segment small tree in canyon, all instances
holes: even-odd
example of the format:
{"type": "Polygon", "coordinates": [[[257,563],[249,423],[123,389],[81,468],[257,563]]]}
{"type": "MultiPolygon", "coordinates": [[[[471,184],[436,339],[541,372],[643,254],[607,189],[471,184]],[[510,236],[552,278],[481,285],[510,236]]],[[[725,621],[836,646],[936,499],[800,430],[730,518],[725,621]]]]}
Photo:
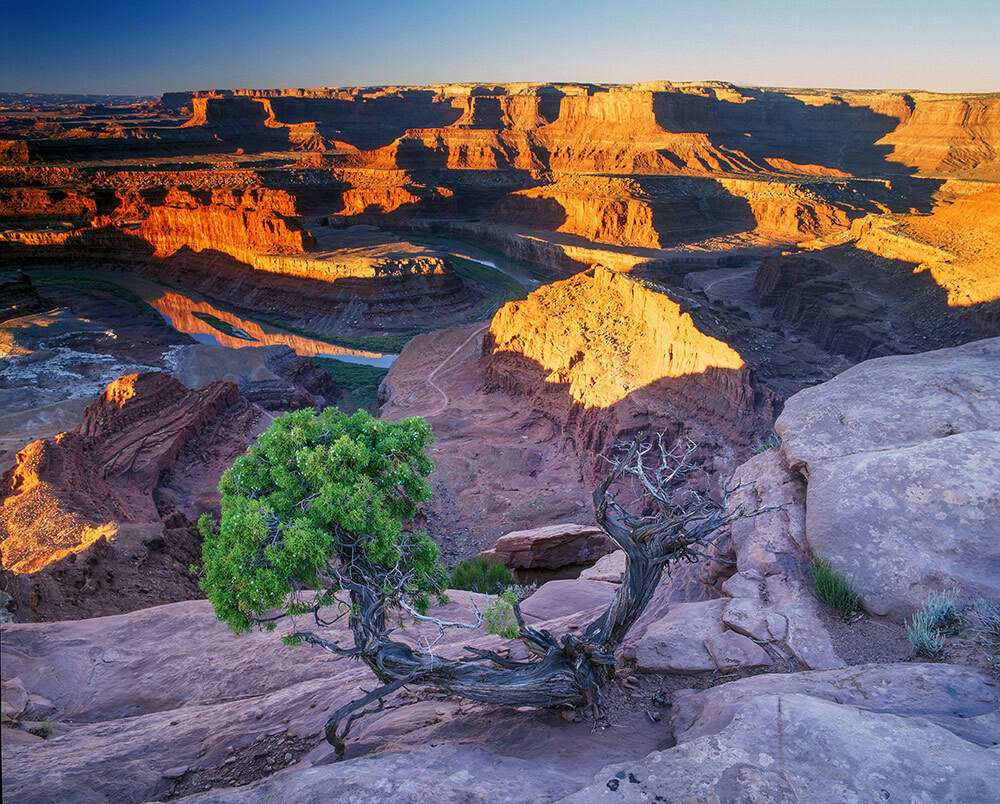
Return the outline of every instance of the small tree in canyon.
{"type": "Polygon", "coordinates": [[[272,629],[283,616],[308,616],[320,630],[347,616],[354,644],[346,647],[311,630],[294,630],[284,638],[291,643],[311,642],[339,656],[360,658],[372,671],[382,686],[337,710],[326,724],[326,738],[342,756],[347,734],[358,717],[381,708],[387,695],[406,685],[418,685],[490,704],[588,710],[596,723],[603,723],[602,688],[614,677],[615,651],[648,604],[664,570],[673,562],[698,560],[723,527],[737,519],[762,513],[727,507],[732,487],[717,501],[689,489],[694,445],[682,450],[639,440],[613,451],[607,474],[592,494],[597,522],[626,554],[626,572],[617,593],[605,611],[584,629],[559,636],[527,625],[513,597],[493,601],[474,623],[447,622],[427,614],[435,596],[443,603],[447,574],[440,564],[437,546],[424,534],[403,529],[431,494],[426,478],[434,467],[425,450],[432,440],[429,424],[417,417],[394,423],[377,420],[362,410],[349,417],[332,407],[318,414],[306,409],[281,416],[221,478],[222,516],[217,528],[204,516],[199,524],[204,535],[202,585],[218,616],[238,634],[257,627],[272,629]],[[416,642],[393,637],[404,615],[439,628],[491,626],[493,632],[521,640],[531,658],[518,662],[491,650],[467,647],[468,657],[447,659],[416,642]],[[632,504],[620,504],[613,489],[628,489],[632,504]]]}

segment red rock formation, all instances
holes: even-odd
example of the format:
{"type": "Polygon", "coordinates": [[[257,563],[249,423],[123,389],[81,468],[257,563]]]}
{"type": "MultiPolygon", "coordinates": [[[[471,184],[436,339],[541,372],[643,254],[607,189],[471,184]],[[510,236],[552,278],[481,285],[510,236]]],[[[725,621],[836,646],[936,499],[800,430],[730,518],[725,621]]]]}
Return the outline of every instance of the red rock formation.
{"type": "Polygon", "coordinates": [[[770,426],[773,397],[756,382],[750,367],[731,346],[703,332],[693,318],[665,289],[637,282],[599,267],[590,272],[541,288],[522,302],[509,303],[495,315],[484,345],[486,384],[528,397],[538,410],[558,421],[577,446],[597,454],[621,436],[641,430],[661,431],[672,438],[683,432],[713,445],[745,450],[754,432],[770,426]]]}
{"type": "Polygon", "coordinates": [[[185,563],[196,558],[198,541],[190,521],[212,503],[212,489],[223,469],[244,450],[262,412],[242,399],[234,383],[218,381],[192,392],[168,375],[153,372],[122,377],[109,385],[103,397],[88,407],[77,430],[31,444],[18,454],[16,466],[4,475],[0,528],[5,590],[17,601],[19,618],[75,618],[124,610],[198,595],[185,563]],[[74,594],[72,582],[85,586],[86,595],[74,594]],[[182,476],[170,476],[182,464],[182,476]]]}

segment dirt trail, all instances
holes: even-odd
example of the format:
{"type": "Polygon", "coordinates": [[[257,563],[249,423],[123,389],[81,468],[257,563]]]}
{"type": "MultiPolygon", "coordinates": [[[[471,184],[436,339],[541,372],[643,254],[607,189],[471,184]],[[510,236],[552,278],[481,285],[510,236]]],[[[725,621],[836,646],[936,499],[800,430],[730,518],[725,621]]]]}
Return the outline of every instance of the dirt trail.
{"type": "Polygon", "coordinates": [[[441,395],[443,401],[439,407],[424,414],[425,418],[439,413],[447,407],[450,401],[448,395],[434,382],[434,378],[442,368],[466,346],[469,342],[490,328],[488,323],[475,331],[439,363],[437,367],[427,375],[427,381],[428,384],[441,395]]]}

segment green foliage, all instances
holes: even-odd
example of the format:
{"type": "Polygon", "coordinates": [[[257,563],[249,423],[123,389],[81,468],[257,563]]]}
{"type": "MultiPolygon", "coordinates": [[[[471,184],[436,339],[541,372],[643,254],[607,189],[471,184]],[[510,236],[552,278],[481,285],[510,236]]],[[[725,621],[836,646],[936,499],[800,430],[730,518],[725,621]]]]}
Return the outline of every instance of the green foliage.
{"type": "Polygon", "coordinates": [[[418,416],[396,423],[381,421],[360,410],[349,417],[333,407],[316,414],[311,408],[282,414],[221,477],[222,515],[218,528],[205,515],[198,523],[204,539],[201,585],[219,617],[239,634],[258,624],[271,629],[274,623],[261,618],[308,612],[315,604],[334,605],[337,586],[328,578],[333,564],[339,560],[341,571],[377,590],[389,585],[395,595],[405,594],[417,608],[426,610],[432,594],[442,589],[447,575],[438,562],[438,548],[425,534],[404,532],[402,524],[416,515],[419,503],[430,498],[430,486],[424,479],[434,467],[425,450],[432,440],[429,424],[418,416]]]}
{"type": "Polygon", "coordinates": [[[526,292],[522,284],[508,274],[479,262],[461,257],[452,254],[448,256],[448,260],[455,273],[468,282],[475,285],[487,295],[486,299],[469,319],[479,320],[491,317],[501,307],[508,302],[526,298],[526,292]]]}
{"type": "Polygon", "coordinates": [[[27,730],[30,734],[46,739],[51,735],[55,728],[55,722],[50,719],[46,719],[37,725],[27,730]]]}
{"type": "Polygon", "coordinates": [[[939,657],[944,652],[944,636],[941,629],[958,622],[960,615],[957,599],[957,590],[953,589],[930,594],[922,606],[906,625],[907,635],[915,655],[931,658],[939,657]]]}
{"type": "Polygon", "coordinates": [[[513,607],[517,600],[513,590],[508,590],[489,601],[483,615],[483,622],[488,632],[507,639],[515,639],[519,633],[518,623],[513,607]]]}
{"type": "Polygon", "coordinates": [[[491,563],[483,556],[479,556],[474,560],[465,560],[453,567],[448,588],[465,590],[487,594],[498,594],[511,586],[514,582],[511,572],[505,565],[497,563],[491,563]]]}
{"type": "Polygon", "coordinates": [[[773,431],[765,440],[756,440],[753,449],[753,454],[757,455],[781,445],[781,439],[773,431]]]}
{"type": "Polygon", "coordinates": [[[910,622],[906,624],[906,630],[909,641],[915,654],[931,658],[939,656],[943,653],[944,645],[944,640],[943,636],[936,626],[932,613],[922,608],[912,618],[910,622]]]}
{"type": "Polygon", "coordinates": [[[374,413],[378,403],[378,389],[382,381],[388,373],[388,369],[364,364],[357,364],[331,358],[311,357],[310,361],[326,370],[334,384],[348,392],[349,396],[348,408],[353,409],[363,408],[374,413]]]}
{"type": "Polygon", "coordinates": [[[860,602],[860,595],[856,588],[853,578],[837,571],[825,560],[814,556],[810,566],[816,595],[819,600],[832,608],[845,618],[849,618],[857,612],[860,602]]]}

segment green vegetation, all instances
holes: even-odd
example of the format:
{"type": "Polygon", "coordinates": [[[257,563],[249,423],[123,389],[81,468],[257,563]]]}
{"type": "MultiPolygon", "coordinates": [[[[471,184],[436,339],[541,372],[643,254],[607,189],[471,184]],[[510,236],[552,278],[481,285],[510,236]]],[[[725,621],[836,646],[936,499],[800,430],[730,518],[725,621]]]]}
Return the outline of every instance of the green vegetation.
{"type": "Polygon", "coordinates": [[[930,594],[925,602],[906,625],[906,632],[915,655],[931,658],[939,657],[944,652],[944,628],[957,623],[960,617],[956,589],[930,594]]]}
{"type": "Polygon", "coordinates": [[[227,322],[216,317],[208,313],[200,312],[194,312],[193,316],[206,323],[226,335],[244,340],[257,342],[256,340],[241,330],[237,329],[227,322]]]}
{"type": "Polygon", "coordinates": [[[781,439],[773,432],[763,440],[756,440],[753,447],[753,454],[757,455],[781,445],[781,439]]]}
{"type": "Polygon", "coordinates": [[[486,594],[499,594],[513,585],[514,580],[510,571],[504,564],[496,563],[491,563],[482,555],[473,560],[464,560],[453,568],[448,588],[466,590],[486,594]]]}
{"type": "Polygon", "coordinates": [[[449,254],[448,259],[456,274],[486,293],[487,297],[469,320],[482,320],[492,316],[498,309],[508,302],[526,298],[526,292],[522,284],[514,278],[499,270],[475,261],[449,254]]]}
{"type": "Polygon", "coordinates": [[[111,295],[135,307],[141,315],[154,319],[158,322],[162,322],[163,318],[157,310],[131,291],[124,287],[113,282],[89,277],[75,271],[35,270],[29,268],[26,271],[35,285],[73,288],[86,291],[96,291],[111,295]]]}
{"type": "Polygon", "coordinates": [[[327,371],[334,384],[348,392],[348,398],[345,408],[352,411],[361,408],[374,414],[378,404],[378,389],[382,381],[388,373],[388,369],[369,365],[350,363],[332,358],[310,357],[310,361],[327,371]]]}
{"type": "Polygon", "coordinates": [[[819,600],[836,611],[846,619],[852,617],[857,613],[860,602],[860,595],[856,588],[853,578],[835,570],[830,563],[820,557],[814,557],[810,565],[815,594],[819,600]]]}
{"type": "Polygon", "coordinates": [[[430,426],[418,416],[394,423],[379,420],[360,410],[349,416],[332,407],[317,414],[309,408],[279,416],[221,478],[221,520],[217,527],[206,514],[198,522],[204,540],[201,584],[217,615],[238,635],[256,626],[273,630],[276,618],[317,611],[323,606],[346,607],[336,593],[350,587],[353,602],[375,600],[380,609],[407,606],[426,612],[433,594],[441,597],[448,576],[438,560],[439,550],[425,533],[405,531],[403,525],[417,514],[418,504],[431,498],[431,487],[424,479],[434,468],[426,450],[432,439],[430,426]]]}
{"type": "Polygon", "coordinates": [[[255,315],[251,319],[260,324],[264,324],[294,334],[300,335],[341,347],[386,354],[399,354],[408,342],[416,335],[431,330],[419,330],[407,334],[376,336],[350,336],[328,335],[286,323],[279,320],[255,315]]]}
{"type": "Polygon", "coordinates": [[[27,729],[28,733],[46,739],[51,735],[55,728],[55,722],[50,719],[46,719],[34,727],[27,729]]]}
{"type": "Polygon", "coordinates": [[[519,627],[513,606],[518,600],[513,590],[508,590],[489,601],[483,614],[483,622],[488,632],[506,639],[515,639],[519,634],[519,627]]]}

